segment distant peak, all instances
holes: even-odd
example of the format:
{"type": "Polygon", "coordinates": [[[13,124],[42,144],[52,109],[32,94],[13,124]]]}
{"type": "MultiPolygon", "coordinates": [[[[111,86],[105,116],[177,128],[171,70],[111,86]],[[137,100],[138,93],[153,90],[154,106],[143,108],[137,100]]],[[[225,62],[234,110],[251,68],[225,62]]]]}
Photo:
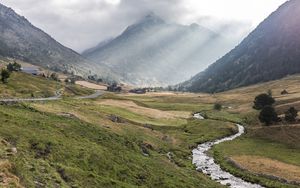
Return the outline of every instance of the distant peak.
{"type": "Polygon", "coordinates": [[[150,12],[144,17],[147,18],[151,18],[149,19],[154,18],[158,18],[159,16],[155,14],[155,13],[151,11],[152,12],[150,12]]]}
{"type": "Polygon", "coordinates": [[[12,10],[11,8],[4,5],[0,3],[0,9],[3,9],[7,11],[13,12],[13,8],[12,10]]]}
{"type": "Polygon", "coordinates": [[[200,25],[196,23],[192,23],[190,26],[191,28],[196,29],[200,28],[200,25]]]}
{"type": "Polygon", "coordinates": [[[156,14],[153,12],[151,12],[149,13],[140,20],[140,22],[145,22],[160,23],[164,23],[164,20],[156,14]]]}

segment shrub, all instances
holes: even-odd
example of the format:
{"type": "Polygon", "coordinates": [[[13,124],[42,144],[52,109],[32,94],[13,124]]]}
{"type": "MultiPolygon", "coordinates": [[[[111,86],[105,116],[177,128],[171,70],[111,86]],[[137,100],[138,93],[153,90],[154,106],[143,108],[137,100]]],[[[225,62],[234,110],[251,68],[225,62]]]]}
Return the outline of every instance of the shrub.
{"type": "Polygon", "coordinates": [[[59,79],[58,74],[54,73],[53,72],[50,76],[50,78],[54,80],[55,81],[59,81],[59,79]]]}
{"type": "Polygon", "coordinates": [[[7,70],[6,69],[2,69],[1,74],[1,80],[3,83],[7,83],[8,81],[9,76],[10,78],[10,72],[7,70]]]}
{"type": "Polygon", "coordinates": [[[270,88],[267,92],[268,95],[272,97],[273,93],[271,89],[270,88]]]}
{"type": "Polygon", "coordinates": [[[281,95],[285,95],[289,94],[287,90],[283,90],[281,93],[281,95]]]}
{"type": "Polygon", "coordinates": [[[275,102],[276,101],[272,98],[273,97],[267,94],[261,94],[257,96],[256,97],[254,101],[254,105],[253,108],[257,110],[260,110],[267,106],[270,106],[274,104],[275,102]]]}
{"type": "Polygon", "coordinates": [[[214,110],[219,110],[219,112],[222,108],[222,105],[218,103],[214,104],[214,110]]]}
{"type": "Polygon", "coordinates": [[[10,63],[7,65],[7,69],[9,72],[13,72],[13,71],[17,72],[21,71],[21,65],[15,62],[13,63],[14,64],[10,63]]]}
{"type": "Polygon", "coordinates": [[[298,110],[297,110],[293,107],[292,107],[287,111],[285,113],[285,120],[289,122],[295,122],[296,120],[297,115],[298,117],[298,110]]]}
{"type": "Polygon", "coordinates": [[[273,122],[274,122],[278,121],[278,117],[277,113],[276,113],[274,108],[271,106],[265,106],[262,110],[259,115],[259,119],[261,122],[267,124],[265,125],[269,125],[273,122]]]}

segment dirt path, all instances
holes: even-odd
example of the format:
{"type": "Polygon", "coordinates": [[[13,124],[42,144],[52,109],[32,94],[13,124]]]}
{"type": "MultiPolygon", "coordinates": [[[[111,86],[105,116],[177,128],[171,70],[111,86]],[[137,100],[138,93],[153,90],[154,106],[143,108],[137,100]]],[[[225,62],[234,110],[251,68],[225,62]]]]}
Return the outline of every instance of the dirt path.
{"type": "Polygon", "coordinates": [[[78,85],[88,88],[98,90],[106,90],[107,88],[108,87],[104,85],[100,85],[92,83],[85,81],[76,81],[75,83],[78,85]]]}
{"type": "MultiPolygon", "coordinates": [[[[5,102],[3,103],[10,102],[28,102],[45,101],[50,101],[61,100],[62,93],[61,91],[57,91],[55,96],[46,98],[30,98],[24,99],[20,98],[6,99],[0,99],[0,102],[5,102]]],[[[94,94],[86,96],[78,97],[74,98],[77,99],[93,99],[98,97],[104,94],[104,92],[99,90],[96,90],[94,94]]]]}
{"type": "Polygon", "coordinates": [[[86,96],[77,97],[74,99],[93,99],[98,97],[104,94],[104,92],[99,90],[97,90],[94,94],[86,96]]]}

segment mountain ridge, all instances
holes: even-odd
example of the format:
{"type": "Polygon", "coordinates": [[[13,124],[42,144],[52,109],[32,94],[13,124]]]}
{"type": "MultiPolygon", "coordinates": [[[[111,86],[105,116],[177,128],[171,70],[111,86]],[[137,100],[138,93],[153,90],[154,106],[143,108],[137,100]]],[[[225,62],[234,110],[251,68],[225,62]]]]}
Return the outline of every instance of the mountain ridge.
{"type": "Polygon", "coordinates": [[[296,60],[300,58],[299,52],[300,48],[300,41],[297,36],[300,31],[300,24],[296,21],[300,16],[300,2],[295,0],[290,0],[282,5],[268,17],[253,31],[235,48],[213,64],[209,68],[193,77],[192,79],[176,86],[180,90],[185,90],[195,92],[219,92],[240,87],[282,78],[287,75],[298,73],[300,73],[299,62],[296,60]]]}
{"type": "Polygon", "coordinates": [[[35,65],[61,72],[66,71],[70,73],[86,77],[91,74],[96,74],[100,77],[108,78],[107,72],[111,71],[103,65],[101,66],[88,61],[78,53],[71,49],[61,44],[52,37],[42,30],[36,27],[27,19],[23,16],[18,15],[13,9],[0,4],[0,56],[13,58],[28,62],[35,65]]]}
{"type": "Polygon", "coordinates": [[[197,68],[202,69],[212,62],[219,56],[230,50],[233,45],[224,38],[208,29],[195,24],[187,25],[189,26],[171,23],[167,23],[155,14],[151,14],[146,16],[134,24],[127,27],[122,33],[109,43],[105,45],[83,54],[85,57],[98,64],[104,64],[117,72],[123,82],[135,85],[143,86],[164,85],[174,84],[187,79],[196,73],[197,68]]]}

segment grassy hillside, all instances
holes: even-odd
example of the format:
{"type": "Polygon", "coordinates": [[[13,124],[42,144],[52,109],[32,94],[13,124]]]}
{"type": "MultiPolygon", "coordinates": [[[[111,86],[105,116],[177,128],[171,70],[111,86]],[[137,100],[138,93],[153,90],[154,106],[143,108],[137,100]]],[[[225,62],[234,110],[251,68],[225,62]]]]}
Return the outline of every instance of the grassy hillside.
{"type": "MultiPolygon", "coordinates": [[[[150,101],[151,99],[159,105],[151,105],[139,98],[133,99],[129,96],[123,95],[106,95],[101,98],[88,100],[76,100],[73,96],[89,94],[93,91],[76,86],[55,82],[42,78],[15,72],[10,79],[8,85],[0,85],[6,90],[2,97],[19,97],[23,98],[31,97],[31,93],[35,92],[35,97],[52,96],[57,89],[64,89],[65,98],[59,101],[27,103],[23,103],[11,105],[0,105],[0,140],[7,145],[0,148],[0,164],[7,166],[2,170],[6,172],[5,180],[6,184],[0,182],[0,186],[6,186],[17,187],[21,185],[25,187],[155,187],[222,187],[197,171],[191,163],[191,149],[199,143],[232,134],[235,129],[234,124],[216,120],[208,120],[200,121],[191,119],[192,112],[199,111],[212,111],[212,104],[192,104],[192,99],[184,101],[182,97],[169,96],[159,97],[147,97],[150,101]]],[[[221,112],[219,116],[225,116],[221,112]]]]}
{"type": "Polygon", "coordinates": [[[58,186],[63,187],[80,187],[84,186],[93,187],[135,187],[139,186],[150,187],[221,187],[200,173],[196,172],[191,162],[191,148],[198,143],[224,136],[232,133],[233,124],[210,120],[200,121],[187,119],[183,125],[165,125],[163,119],[154,119],[158,124],[145,127],[144,125],[150,122],[146,119],[140,119],[138,123],[127,119],[132,117],[131,112],[119,114],[124,119],[124,123],[111,122],[109,115],[119,111],[118,107],[108,107],[102,108],[97,104],[105,99],[75,101],[70,99],[64,101],[6,106],[0,106],[0,121],[5,123],[0,125],[0,137],[12,144],[18,149],[18,153],[8,159],[14,164],[14,172],[21,180],[21,184],[29,188],[38,184],[50,187],[58,186]],[[170,158],[166,155],[170,152],[170,158]]]}
{"type": "Polygon", "coordinates": [[[255,182],[259,182],[269,187],[298,187],[291,183],[299,178],[300,160],[300,142],[298,138],[299,126],[295,125],[289,125],[270,127],[262,127],[258,122],[256,117],[257,113],[252,108],[252,101],[257,94],[271,89],[277,101],[277,110],[295,103],[300,97],[299,77],[291,77],[278,81],[213,95],[201,94],[152,93],[144,95],[124,94],[107,94],[96,99],[82,100],[75,99],[75,95],[85,95],[90,94],[94,91],[77,86],[64,84],[16,72],[9,81],[12,85],[5,86],[12,96],[28,97],[31,92],[24,93],[20,92],[21,88],[32,88],[32,91],[40,91],[40,97],[47,89],[53,92],[57,89],[63,88],[65,97],[60,101],[25,103],[10,105],[0,105],[0,164],[4,172],[6,185],[30,187],[158,187],[223,187],[196,171],[191,162],[191,150],[200,143],[233,134],[236,130],[234,123],[247,123],[247,134],[240,139],[216,146],[212,152],[222,167],[243,178],[255,182]],[[191,117],[193,112],[201,112],[207,116],[207,120],[196,120],[191,117]],[[224,108],[220,111],[213,110],[213,105],[217,102],[223,104],[224,108]],[[284,88],[291,94],[285,95],[280,94],[284,88]],[[283,183],[284,178],[290,183],[283,183]]]}
{"type": "Polygon", "coordinates": [[[62,84],[58,82],[53,81],[40,77],[32,76],[28,74],[23,73],[19,73],[13,72],[15,73],[12,73],[9,79],[7,84],[2,84],[4,83],[0,82],[0,97],[3,98],[20,97],[24,98],[33,97],[47,97],[54,96],[56,91],[62,88],[62,84]]]}
{"type": "Polygon", "coordinates": [[[55,92],[61,91],[64,96],[68,97],[77,96],[82,96],[94,94],[94,90],[85,88],[81,86],[72,84],[65,85],[67,84],[63,83],[44,78],[40,76],[33,76],[29,74],[18,72],[13,72],[8,80],[8,83],[4,83],[0,82],[0,98],[29,98],[50,97],[54,96],[58,93],[55,92]]]}

